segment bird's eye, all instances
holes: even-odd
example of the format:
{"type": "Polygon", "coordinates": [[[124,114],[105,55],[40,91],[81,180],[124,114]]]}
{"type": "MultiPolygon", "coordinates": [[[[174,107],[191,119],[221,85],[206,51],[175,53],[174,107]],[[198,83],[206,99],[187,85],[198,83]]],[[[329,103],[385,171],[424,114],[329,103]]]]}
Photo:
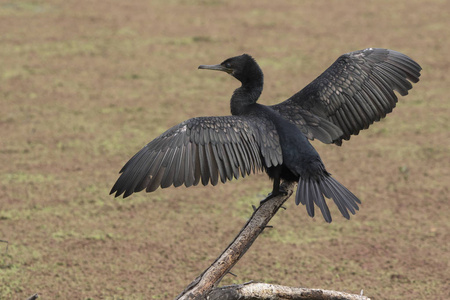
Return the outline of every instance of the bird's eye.
{"type": "Polygon", "coordinates": [[[227,68],[231,68],[231,64],[230,63],[226,63],[225,66],[227,68]]]}

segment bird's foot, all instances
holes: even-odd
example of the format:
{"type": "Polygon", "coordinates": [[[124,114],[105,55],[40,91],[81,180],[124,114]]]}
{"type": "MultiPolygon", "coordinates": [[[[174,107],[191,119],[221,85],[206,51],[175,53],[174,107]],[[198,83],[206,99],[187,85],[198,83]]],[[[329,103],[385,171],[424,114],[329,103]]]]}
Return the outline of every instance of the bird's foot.
{"type": "Polygon", "coordinates": [[[282,195],[286,195],[289,193],[286,190],[280,187],[278,190],[279,191],[272,191],[271,194],[270,192],[266,198],[260,201],[260,205],[261,205],[267,201],[277,196],[282,195]]]}

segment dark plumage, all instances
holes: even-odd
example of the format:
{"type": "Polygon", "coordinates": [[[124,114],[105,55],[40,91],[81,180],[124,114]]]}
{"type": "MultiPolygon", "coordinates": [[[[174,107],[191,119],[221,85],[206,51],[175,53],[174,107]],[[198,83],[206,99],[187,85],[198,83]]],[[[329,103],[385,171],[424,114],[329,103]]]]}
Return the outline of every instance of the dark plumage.
{"type": "Polygon", "coordinates": [[[173,127],[148,144],[127,162],[121,170],[121,174],[111,191],[116,197],[122,194],[126,197],[145,188],[148,193],[160,188],[184,185],[188,187],[199,183],[216,185],[219,180],[223,182],[264,169],[274,181],[272,195],[279,194],[280,179],[298,183],[295,202],[305,204],[310,217],[314,216],[314,204],[318,206],[327,222],[331,222],[331,217],[324,197],[333,199],[343,216],[348,219],[358,208],[359,199],[327,172],[318,154],[308,140],[316,138],[325,143],[333,143],[338,145],[382,118],[395,107],[397,100],[394,90],[405,96],[412,87],[410,81],[415,83],[419,81],[421,67],[407,56],[393,50],[368,48],[343,55],[323,73],[298,93],[280,104],[267,106],[256,103],[263,89],[263,73],[253,58],[246,54],[228,59],[218,65],[200,65],[199,69],[219,70],[232,75],[243,84],[231,96],[231,116],[193,118],[173,127]]]}

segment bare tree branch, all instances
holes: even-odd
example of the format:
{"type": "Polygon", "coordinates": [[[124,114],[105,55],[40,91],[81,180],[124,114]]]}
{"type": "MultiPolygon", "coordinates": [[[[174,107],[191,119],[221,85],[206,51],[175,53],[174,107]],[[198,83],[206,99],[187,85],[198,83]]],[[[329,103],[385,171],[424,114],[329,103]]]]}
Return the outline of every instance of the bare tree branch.
{"type": "Polygon", "coordinates": [[[262,231],[266,228],[268,223],[285,202],[293,193],[294,184],[287,184],[283,183],[282,188],[288,193],[278,195],[263,202],[259,207],[255,209],[253,215],[233,241],[216,260],[216,261],[190,284],[186,288],[181,294],[177,296],[176,300],[197,299],[202,299],[226,300],[237,299],[241,300],[250,299],[281,299],[344,300],[370,300],[369,298],[359,295],[355,295],[332,291],[312,289],[287,287],[283,286],[260,283],[254,283],[215,288],[223,278],[239,260],[251,246],[262,231]]]}
{"type": "Polygon", "coordinates": [[[286,200],[292,195],[293,189],[293,185],[283,185],[288,194],[281,194],[270,199],[261,204],[254,212],[252,216],[234,240],[216,260],[213,264],[191,283],[187,287],[176,299],[204,299],[209,293],[231,269],[244,254],[253,243],[260,233],[263,231],[267,224],[286,200]]]}
{"type": "Polygon", "coordinates": [[[35,294],[26,299],[29,300],[35,300],[39,298],[39,295],[37,294],[35,294]]]}

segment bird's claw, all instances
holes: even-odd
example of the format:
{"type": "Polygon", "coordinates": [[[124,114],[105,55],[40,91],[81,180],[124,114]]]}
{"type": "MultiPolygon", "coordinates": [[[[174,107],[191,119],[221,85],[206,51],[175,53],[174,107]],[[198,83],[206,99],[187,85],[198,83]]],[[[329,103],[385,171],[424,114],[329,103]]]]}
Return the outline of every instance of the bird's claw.
{"type": "Polygon", "coordinates": [[[282,195],[284,196],[288,194],[288,192],[282,188],[281,188],[277,191],[272,191],[271,194],[270,192],[266,198],[260,201],[260,205],[261,205],[267,201],[277,196],[282,195]]]}

